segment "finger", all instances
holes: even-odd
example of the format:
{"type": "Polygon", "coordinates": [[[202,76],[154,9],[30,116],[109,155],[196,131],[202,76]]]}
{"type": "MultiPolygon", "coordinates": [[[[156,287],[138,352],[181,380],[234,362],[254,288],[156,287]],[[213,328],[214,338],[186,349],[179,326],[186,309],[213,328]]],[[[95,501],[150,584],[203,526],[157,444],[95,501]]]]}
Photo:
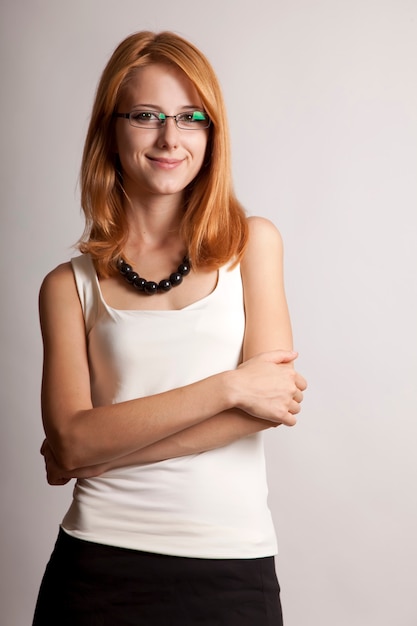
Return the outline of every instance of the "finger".
{"type": "Polygon", "coordinates": [[[281,422],[283,425],[288,426],[290,427],[295,425],[297,422],[297,420],[295,416],[296,414],[296,412],[292,413],[290,410],[285,417],[281,422]]]}
{"type": "Polygon", "coordinates": [[[303,401],[303,397],[304,397],[302,392],[301,392],[298,388],[294,394],[293,398],[297,403],[301,403],[303,401]]]}
{"type": "Polygon", "coordinates": [[[295,383],[298,389],[302,390],[300,391],[305,391],[307,388],[307,382],[303,376],[297,372],[296,374],[295,383]]]}
{"type": "Polygon", "coordinates": [[[301,406],[300,403],[295,400],[292,400],[289,405],[288,412],[294,415],[298,414],[301,410],[301,406]]]}
{"type": "Polygon", "coordinates": [[[263,354],[267,361],[273,362],[277,364],[282,363],[289,363],[293,361],[298,357],[298,353],[294,351],[286,350],[277,350],[269,352],[263,354]]]}
{"type": "Polygon", "coordinates": [[[55,486],[68,484],[67,483],[71,480],[70,478],[66,478],[54,476],[49,475],[47,478],[48,483],[51,485],[55,485],[55,486]]]}

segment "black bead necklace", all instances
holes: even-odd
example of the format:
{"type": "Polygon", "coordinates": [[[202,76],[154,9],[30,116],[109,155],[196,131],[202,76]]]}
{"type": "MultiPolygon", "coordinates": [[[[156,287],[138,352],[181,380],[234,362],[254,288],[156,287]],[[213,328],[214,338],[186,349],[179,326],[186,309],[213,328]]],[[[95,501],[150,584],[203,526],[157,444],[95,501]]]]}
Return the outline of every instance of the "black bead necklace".
{"type": "Polygon", "coordinates": [[[138,273],[134,271],[132,267],[122,259],[119,259],[118,264],[118,268],[120,273],[126,281],[134,287],[138,291],[150,295],[167,292],[172,288],[181,284],[183,277],[189,274],[191,269],[191,263],[187,256],[185,256],[182,262],[178,267],[176,272],[172,273],[168,278],[162,280],[158,283],[153,281],[149,281],[142,277],[140,277],[138,273]]]}

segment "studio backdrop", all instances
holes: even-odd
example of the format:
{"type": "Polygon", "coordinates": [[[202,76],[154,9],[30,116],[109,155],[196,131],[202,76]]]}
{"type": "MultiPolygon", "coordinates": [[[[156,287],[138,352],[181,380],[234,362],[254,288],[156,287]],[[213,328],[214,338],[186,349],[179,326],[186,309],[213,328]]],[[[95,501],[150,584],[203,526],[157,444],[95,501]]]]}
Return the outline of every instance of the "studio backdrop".
{"type": "Polygon", "coordinates": [[[280,541],[277,562],[286,626],[416,626],[417,498],[416,492],[417,386],[416,172],[417,158],[417,3],[411,0],[213,0],[206,3],[130,0],[3,0],[0,9],[1,91],[1,351],[1,575],[0,622],[8,626],[29,625],[39,583],[73,487],[48,487],[39,450],[43,437],[39,402],[42,356],[36,298],[45,273],[77,253],[72,249],[82,231],[78,178],[83,143],[98,77],[114,48],[127,35],[138,30],[172,30],[194,42],[209,57],[221,81],[227,103],[232,145],[235,188],[248,213],[266,216],[278,226],[284,238],[286,289],[293,322],[295,345],[300,354],[297,366],[310,383],[298,425],[291,429],[278,428],[266,434],[271,507],[280,541]]]}

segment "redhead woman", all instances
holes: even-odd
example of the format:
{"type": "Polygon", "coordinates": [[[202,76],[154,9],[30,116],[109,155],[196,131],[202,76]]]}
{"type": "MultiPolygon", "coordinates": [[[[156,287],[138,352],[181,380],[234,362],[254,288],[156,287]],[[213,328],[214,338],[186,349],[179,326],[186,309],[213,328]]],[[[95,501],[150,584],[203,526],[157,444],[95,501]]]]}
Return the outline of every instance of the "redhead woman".
{"type": "Polygon", "coordinates": [[[262,430],[295,423],[307,382],[293,367],[292,337],[283,284],[281,237],[273,224],[264,218],[247,218],[232,189],[226,115],[219,85],[210,64],[198,49],[173,33],[141,32],[130,36],[116,48],[100,79],[84,150],[81,175],[82,204],[87,226],[78,246],[81,254],[52,271],[43,282],[40,294],[40,314],[44,348],[42,411],[46,438],[42,446],[49,483],[58,485],[76,479],[72,502],[60,527],[57,541],[43,579],[34,616],[34,626],[195,626],[279,626],[282,622],[278,580],[275,573],[276,536],[268,507],[262,430]]]}

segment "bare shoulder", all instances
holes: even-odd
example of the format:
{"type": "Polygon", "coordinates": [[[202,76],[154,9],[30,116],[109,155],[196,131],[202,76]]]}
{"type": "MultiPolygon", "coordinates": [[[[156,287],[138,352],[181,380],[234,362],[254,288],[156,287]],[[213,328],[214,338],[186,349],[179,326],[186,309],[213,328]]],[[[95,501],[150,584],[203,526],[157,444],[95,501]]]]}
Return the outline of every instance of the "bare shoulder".
{"type": "Polygon", "coordinates": [[[42,287],[45,285],[53,284],[53,285],[62,281],[68,281],[73,275],[71,264],[71,262],[66,262],[59,265],[47,274],[43,280],[42,287]]]}
{"type": "Polygon", "coordinates": [[[272,254],[281,256],[283,247],[282,237],[277,227],[267,218],[256,216],[252,216],[248,218],[249,234],[249,238],[247,248],[243,259],[243,263],[254,260],[252,257],[259,258],[266,258],[272,254]]]}
{"type": "Polygon", "coordinates": [[[247,219],[250,229],[253,230],[263,232],[270,232],[279,233],[278,229],[272,221],[267,218],[260,216],[249,216],[247,219]]]}
{"type": "Polygon", "coordinates": [[[46,275],[41,286],[39,296],[39,309],[41,320],[48,319],[51,317],[66,315],[72,312],[80,310],[80,304],[76,288],[74,276],[70,261],[60,265],[46,275]]]}
{"type": "Polygon", "coordinates": [[[60,292],[65,293],[69,291],[71,292],[75,287],[74,277],[70,261],[59,265],[44,277],[40,290],[40,299],[46,299],[50,296],[60,292]]]}

